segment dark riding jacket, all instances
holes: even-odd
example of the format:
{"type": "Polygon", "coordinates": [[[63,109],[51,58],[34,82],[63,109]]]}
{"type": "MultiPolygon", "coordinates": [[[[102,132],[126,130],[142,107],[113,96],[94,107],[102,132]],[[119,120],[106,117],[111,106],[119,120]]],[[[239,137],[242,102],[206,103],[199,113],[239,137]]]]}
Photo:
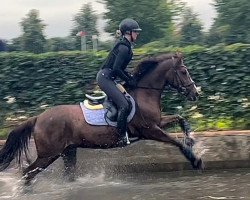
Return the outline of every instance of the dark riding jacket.
{"type": "Polygon", "coordinates": [[[104,62],[101,68],[104,69],[108,68],[112,70],[112,73],[110,74],[112,79],[116,79],[117,76],[123,80],[127,82],[132,78],[125,70],[127,66],[131,60],[133,55],[131,44],[125,37],[121,37],[116,43],[113,48],[110,52],[108,56],[104,62]]]}

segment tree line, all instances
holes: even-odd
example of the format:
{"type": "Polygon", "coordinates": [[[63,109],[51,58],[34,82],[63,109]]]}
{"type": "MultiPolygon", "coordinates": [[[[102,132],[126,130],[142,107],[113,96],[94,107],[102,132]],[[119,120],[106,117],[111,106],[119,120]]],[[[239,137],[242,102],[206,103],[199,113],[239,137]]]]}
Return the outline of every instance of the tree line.
{"type": "MultiPolygon", "coordinates": [[[[176,46],[199,45],[213,46],[219,43],[229,44],[238,43],[250,43],[250,17],[248,13],[250,9],[250,1],[246,0],[214,0],[213,5],[217,11],[217,15],[209,31],[203,32],[203,24],[196,13],[184,3],[179,0],[145,0],[141,1],[133,0],[100,0],[106,7],[106,11],[102,17],[107,21],[107,25],[104,30],[114,36],[115,31],[118,27],[121,20],[128,17],[137,20],[143,30],[138,41],[137,46],[151,46],[164,47],[172,45],[176,46]]],[[[98,16],[94,11],[92,5],[89,3],[83,5],[73,19],[74,23],[69,36],[65,37],[58,37],[46,39],[44,32],[46,26],[40,18],[38,10],[30,10],[28,14],[21,20],[20,25],[23,33],[18,37],[13,39],[8,43],[0,39],[0,51],[6,50],[11,51],[25,51],[35,53],[41,53],[51,51],[80,50],[80,37],[75,35],[80,31],[85,31],[89,35],[99,35],[97,28],[97,22],[98,16]]],[[[108,41],[99,44],[99,49],[107,49],[111,47],[112,42],[108,41]]],[[[91,37],[87,37],[87,45],[91,45],[91,37]]]]}

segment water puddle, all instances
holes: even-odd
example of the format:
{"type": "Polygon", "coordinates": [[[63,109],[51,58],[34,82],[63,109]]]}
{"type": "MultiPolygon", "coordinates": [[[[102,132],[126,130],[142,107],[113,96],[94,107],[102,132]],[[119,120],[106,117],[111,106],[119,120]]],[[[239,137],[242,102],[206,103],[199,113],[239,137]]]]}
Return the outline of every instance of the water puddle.
{"type": "Polygon", "coordinates": [[[74,182],[65,182],[62,177],[55,178],[53,171],[47,171],[38,175],[28,193],[23,193],[23,188],[20,180],[20,176],[18,172],[14,170],[0,173],[0,200],[55,200],[59,199],[68,200],[94,200],[98,199],[107,200],[160,200],[165,199],[182,200],[186,199],[211,200],[215,199],[220,200],[232,200],[239,199],[250,200],[250,169],[241,169],[243,170],[221,171],[211,171],[200,174],[193,171],[187,172],[158,173],[144,174],[128,174],[118,178],[109,177],[103,172],[95,174],[88,174],[79,178],[74,182]]]}

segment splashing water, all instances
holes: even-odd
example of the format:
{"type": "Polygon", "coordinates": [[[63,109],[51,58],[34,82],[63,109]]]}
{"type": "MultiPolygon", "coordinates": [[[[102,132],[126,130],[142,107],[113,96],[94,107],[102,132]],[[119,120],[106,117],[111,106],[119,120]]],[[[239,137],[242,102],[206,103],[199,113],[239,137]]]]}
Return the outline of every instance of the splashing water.
{"type": "Polygon", "coordinates": [[[0,199],[8,199],[12,198],[16,196],[18,187],[18,183],[20,182],[19,178],[16,174],[12,173],[2,173],[1,171],[0,176],[0,199]]]}
{"type": "Polygon", "coordinates": [[[97,174],[88,174],[82,177],[77,178],[75,182],[67,182],[60,178],[55,179],[54,177],[51,178],[40,175],[32,182],[32,186],[30,189],[29,193],[23,193],[23,190],[26,189],[26,186],[23,186],[23,181],[21,181],[21,177],[16,173],[0,173],[0,200],[4,199],[19,200],[24,199],[26,200],[31,199],[44,200],[45,198],[50,199],[53,195],[53,199],[61,199],[65,195],[69,194],[69,191],[73,191],[81,189],[89,189],[101,187],[112,187],[116,186],[125,185],[121,181],[117,180],[110,180],[110,178],[106,178],[105,173],[101,172],[97,174]]]}
{"type": "Polygon", "coordinates": [[[103,171],[96,173],[89,173],[84,176],[77,178],[75,182],[67,182],[58,176],[54,177],[55,171],[46,171],[37,177],[36,181],[32,185],[32,192],[24,194],[20,190],[20,186],[21,184],[19,175],[16,173],[0,173],[0,200],[42,200],[46,199],[51,200],[67,199],[66,200],[76,199],[93,200],[93,199],[114,200],[125,200],[129,199],[138,200],[153,200],[151,199],[159,200],[166,199],[170,200],[179,199],[179,200],[194,199],[208,200],[215,199],[225,199],[229,200],[240,199],[249,199],[250,194],[249,191],[250,184],[249,183],[250,173],[249,169],[235,169],[230,171],[209,171],[201,174],[193,171],[184,171],[164,173],[129,174],[125,175],[125,173],[122,178],[115,178],[107,176],[103,171]]]}

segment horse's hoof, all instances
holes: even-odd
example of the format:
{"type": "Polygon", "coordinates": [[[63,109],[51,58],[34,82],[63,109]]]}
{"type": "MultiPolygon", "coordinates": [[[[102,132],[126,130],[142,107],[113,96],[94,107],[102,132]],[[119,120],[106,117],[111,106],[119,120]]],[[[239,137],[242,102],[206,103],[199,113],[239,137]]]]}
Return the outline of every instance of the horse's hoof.
{"type": "Polygon", "coordinates": [[[33,189],[32,186],[25,186],[24,188],[23,186],[22,193],[22,194],[27,195],[28,194],[32,194],[33,193],[33,189]]]}
{"type": "Polygon", "coordinates": [[[190,137],[186,137],[185,139],[184,137],[184,144],[189,147],[193,147],[195,143],[195,140],[194,139],[190,137]]]}
{"type": "Polygon", "coordinates": [[[67,175],[69,174],[65,175],[64,180],[66,182],[70,183],[76,181],[76,179],[74,175],[67,175]]]}
{"type": "Polygon", "coordinates": [[[33,186],[31,181],[27,182],[24,182],[22,186],[20,187],[20,191],[21,193],[27,195],[25,194],[29,194],[33,193],[33,186]]]}
{"type": "Polygon", "coordinates": [[[201,158],[197,159],[195,159],[195,160],[192,164],[193,168],[197,170],[204,170],[205,167],[203,162],[201,158]]]}

